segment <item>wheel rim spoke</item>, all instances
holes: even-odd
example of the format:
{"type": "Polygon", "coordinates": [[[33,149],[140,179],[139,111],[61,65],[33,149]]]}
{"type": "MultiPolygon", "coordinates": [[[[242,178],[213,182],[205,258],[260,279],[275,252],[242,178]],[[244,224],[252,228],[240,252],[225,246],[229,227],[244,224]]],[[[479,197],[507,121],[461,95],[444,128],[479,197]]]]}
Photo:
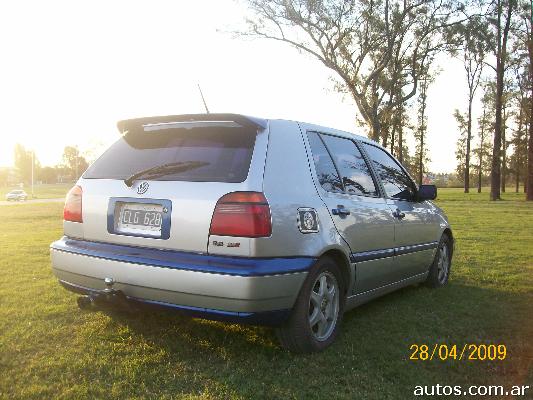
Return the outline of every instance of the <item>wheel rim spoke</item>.
{"type": "Polygon", "coordinates": [[[318,323],[317,321],[318,326],[317,335],[321,337],[324,336],[328,328],[328,322],[324,314],[320,311],[319,310],[318,317],[318,323]]]}
{"type": "Polygon", "coordinates": [[[333,285],[326,291],[326,295],[329,302],[333,302],[336,292],[336,287],[333,285]]]}
{"type": "Polygon", "coordinates": [[[313,291],[311,293],[311,301],[313,305],[315,308],[319,308],[322,300],[322,297],[317,293],[313,291]]]}
{"type": "Polygon", "coordinates": [[[309,314],[308,318],[311,331],[316,340],[323,341],[328,339],[334,330],[337,322],[339,310],[339,292],[337,282],[335,278],[328,270],[319,275],[316,279],[311,292],[309,302],[309,314]]]}
{"type": "Polygon", "coordinates": [[[319,308],[318,307],[314,309],[314,310],[309,318],[309,322],[312,328],[319,322],[321,313],[319,308]]]}
{"type": "Polygon", "coordinates": [[[439,257],[437,266],[438,278],[439,282],[443,283],[447,277],[447,273],[449,265],[448,250],[445,244],[443,244],[439,249],[439,257]]]}
{"type": "Polygon", "coordinates": [[[322,275],[320,278],[319,285],[319,293],[318,293],[321,297],[324,296],[324,295],[327,290],[327,279],[326,275],[322,275]]]}

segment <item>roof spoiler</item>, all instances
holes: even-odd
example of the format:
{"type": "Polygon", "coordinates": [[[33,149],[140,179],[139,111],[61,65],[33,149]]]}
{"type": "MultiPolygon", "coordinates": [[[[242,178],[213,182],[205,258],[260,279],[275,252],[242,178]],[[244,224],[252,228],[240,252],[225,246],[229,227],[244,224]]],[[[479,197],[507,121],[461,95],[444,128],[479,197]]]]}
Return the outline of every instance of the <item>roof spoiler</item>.
{"type": "Polygon", "coordinates": [[[263,119],[236,114],[208,113],[210,114],[187,114],[181,115],[159,116],[122,120],[117,123],[118,130],[122,133],[134,131],[146,131],[144,132],[166,129],[172,129],[181,128],[190,129],[196,127],[218,126],[233,127],[244,127],[259,130],[264,130],[267,126],[267,121],[263,119]]]}

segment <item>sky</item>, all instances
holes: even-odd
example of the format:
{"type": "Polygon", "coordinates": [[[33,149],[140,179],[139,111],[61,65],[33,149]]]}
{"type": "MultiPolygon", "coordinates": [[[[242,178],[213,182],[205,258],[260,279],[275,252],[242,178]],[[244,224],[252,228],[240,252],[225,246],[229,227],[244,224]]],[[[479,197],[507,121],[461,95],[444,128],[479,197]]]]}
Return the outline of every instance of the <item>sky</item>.
{"type": "MultiPolygon", "coordinates": [[[[116,121],[127,118],[146,116],[205,112],[197,87],[200,83],[210,111],[238,113],[261,117],[298,120],[349,131],[366,136],[366,129],[356,126],[357,109],[352,99],[334,91],[332,81],[333,73],[315,59],[281,43],[236,37],[229,32],[244,29],[248,9],[233,0],[147,1],[123,0],[80,2],[49,0],[45,2],[20,0],[0,2],[0,166],[12,165],[13,147],[17,142],[34,151],[43,166],[59,163],[64,146],[75,145],[93,159],[118,137],[116,121]]],[[[452,113],[455,108],[466,109],[466,87],[463,67],[460,61],[442,57],[441,71],[428,93],[428,126],[429,170],[433,172],[452,172],[455,167],[455,148],[458,132],[452,113]]]]}

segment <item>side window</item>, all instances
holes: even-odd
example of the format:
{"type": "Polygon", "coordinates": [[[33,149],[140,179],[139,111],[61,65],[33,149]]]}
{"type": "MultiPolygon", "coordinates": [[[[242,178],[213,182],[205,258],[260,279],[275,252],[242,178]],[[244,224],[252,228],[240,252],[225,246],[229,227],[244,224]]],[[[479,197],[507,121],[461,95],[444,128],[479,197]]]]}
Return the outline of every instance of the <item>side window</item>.
{"type": "Polygon", "coordinates": [[[358,195],[371,196],[377,196],[378,193],[370,172],[368,165],[354,142],[348,139],[326,135],[321,135],[332,156],[341,176],[346,193],[358,195]]]}
{"type": "Polygon", "coordinates": [[[332,192],[343,192],[343,187],[337,171],[333,162],[322,141],[316,132],[309,132],[308,136],[311,148],[316,171],[321,186],[326,190],[332,192]]]}
{"type": "Polygon", "coordinates": [[[387,196],[394,199],[411,200],[414,198],[416,191],[413,183],[406,173],[402,169],[399,165],[391,156],[381,149],[372,145],[367,144],[363,144],[365,150],[371,159],[384,187],[387,196]]]}

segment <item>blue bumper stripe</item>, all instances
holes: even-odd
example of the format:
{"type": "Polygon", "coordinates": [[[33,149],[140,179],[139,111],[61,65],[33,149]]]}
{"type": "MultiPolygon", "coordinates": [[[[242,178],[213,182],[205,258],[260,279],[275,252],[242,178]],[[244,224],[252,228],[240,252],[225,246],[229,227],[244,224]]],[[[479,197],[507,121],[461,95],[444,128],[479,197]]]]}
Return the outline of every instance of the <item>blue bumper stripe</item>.
{"type": "Polygon", "coordinates": [[[256,276],[275,275],[308,271],[317,259],[310,257],[262,258],[228,257],[149,248],[138,247],[87,241],[64,237],[51,244],[51,249],[87,256],[122,262],[158,267],[240,276],[256,276]]]}

